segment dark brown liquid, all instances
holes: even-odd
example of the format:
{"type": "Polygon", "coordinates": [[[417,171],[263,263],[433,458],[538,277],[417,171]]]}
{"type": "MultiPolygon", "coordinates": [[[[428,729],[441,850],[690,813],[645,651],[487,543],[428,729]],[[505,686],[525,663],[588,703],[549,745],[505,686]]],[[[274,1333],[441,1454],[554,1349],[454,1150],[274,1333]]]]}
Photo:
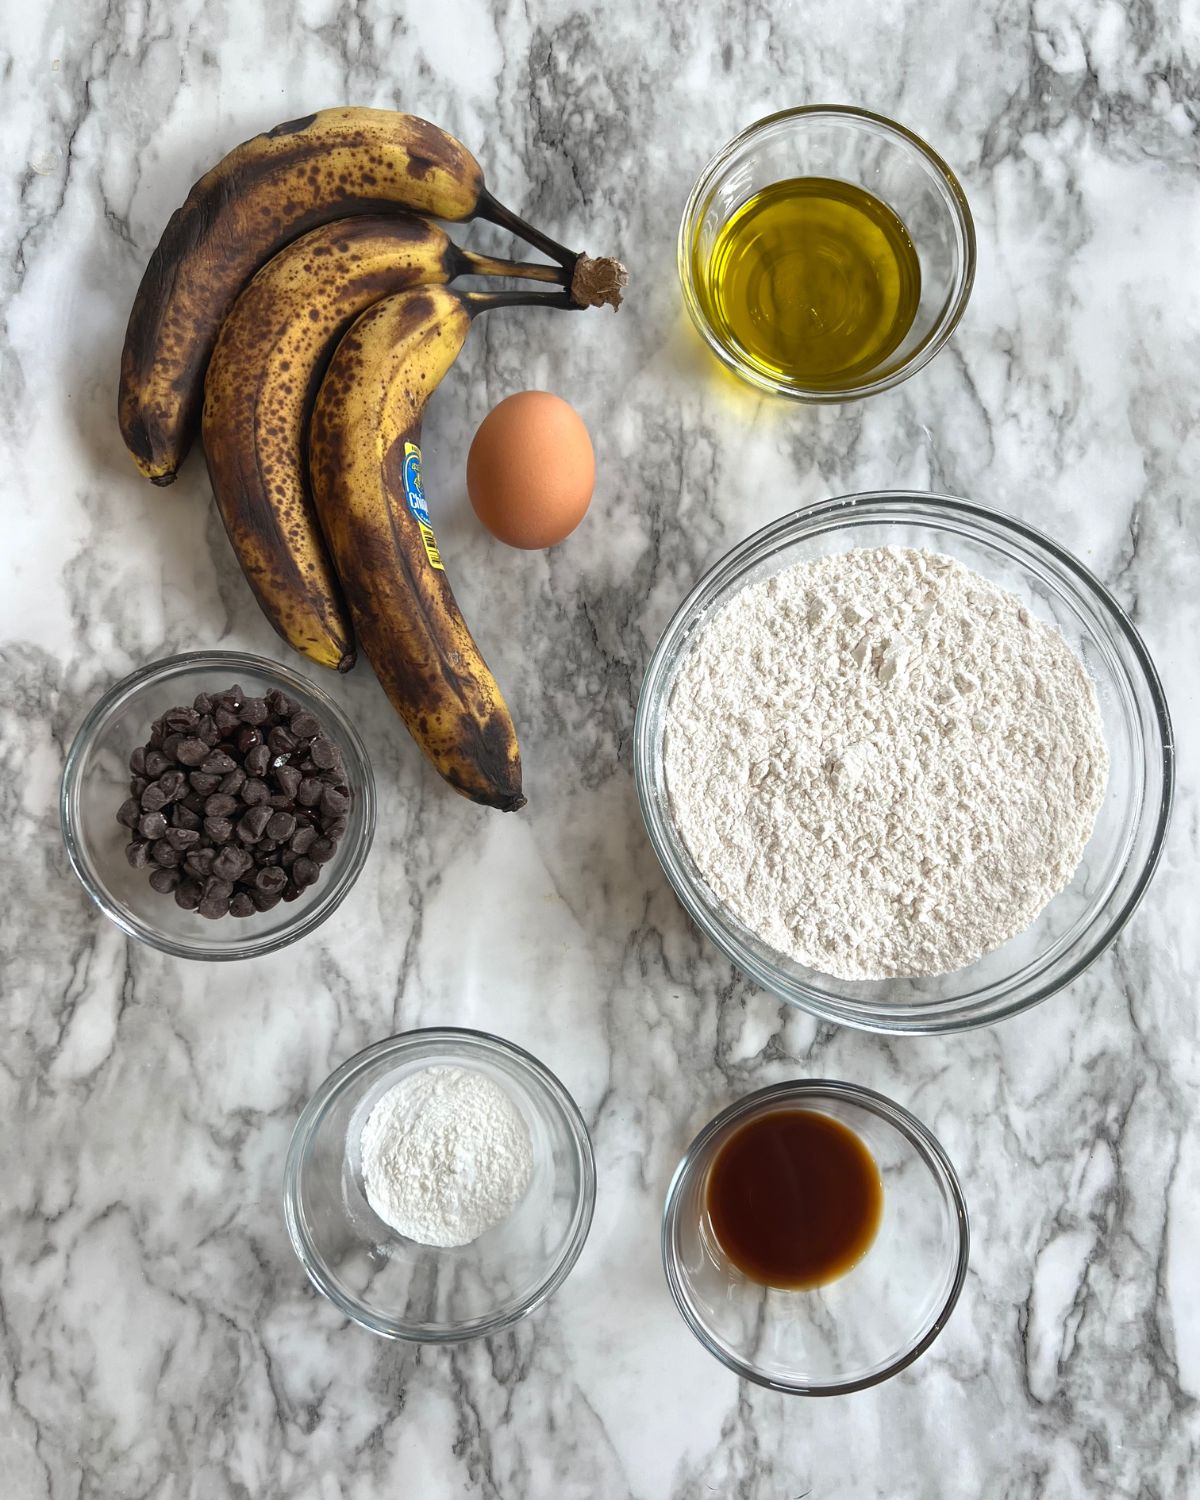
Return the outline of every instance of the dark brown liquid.
{"type": "Polygon", "coordinates": [[[810,1110],[778,1110],[753,1119],[735,1131],[719,1150],[708,1175],[705,1203],[713,1233],[726,1258],[751,1280],[777,1288],[800,1289],[818,1287],[844,1274],[863,1256],[876,1234],[882,1211],[882,1185],[874,1159],[857,1134],[830,1116],[810,1110]]]}

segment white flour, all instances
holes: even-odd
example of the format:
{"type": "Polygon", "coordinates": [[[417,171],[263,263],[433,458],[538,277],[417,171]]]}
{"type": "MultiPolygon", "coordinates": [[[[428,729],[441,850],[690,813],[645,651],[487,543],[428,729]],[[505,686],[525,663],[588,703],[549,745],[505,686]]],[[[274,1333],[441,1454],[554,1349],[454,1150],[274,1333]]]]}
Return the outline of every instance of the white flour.
{"type": "Polygon", "coordinates": [[[1035,619],[1015,597],[947,557],[908,549],[884,548],[848,552],[800,564],[744,589],[704,626],[671,694],[665,743],[665,768],[670,804],[680,835],[711,889],[744,925],[773,947],[812,968],[846,979],[930,975],[965,966],[1026,928],[1075,874],[1104,795],[1109,762],[1093,683],[1059,632],[1035,619]]]}
{"type": "Polygon", "coordinates": [[[430,1246],[449,1247],[467,1244],[509,1215],[529,1185],[533,1164],[529,1131],[522,1116],[505,1091],[483,1073],[452,1066],[433,1066],[403,1078],[376,1102],[361,1135],[361,1155],[366,1197],[377,1215],[402,1235],[430,1246]]]}

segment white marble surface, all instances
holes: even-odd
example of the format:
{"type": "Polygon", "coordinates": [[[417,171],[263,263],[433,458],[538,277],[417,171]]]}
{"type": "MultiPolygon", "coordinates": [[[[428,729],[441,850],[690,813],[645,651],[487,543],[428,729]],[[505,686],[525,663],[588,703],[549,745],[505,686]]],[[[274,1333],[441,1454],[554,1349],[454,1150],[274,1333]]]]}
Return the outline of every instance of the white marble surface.
{"type": "Polygon", "coordinates": [[[7,1499],[448,1496],[869,1500],[1196,1495],[1200,1440],[1197,789],[1200,158],[1196,133],[1200,16],[1192,2],[961,0],[726,4],[283,0],[12,0],[0,31],[0,469],[7,542],[0,553],[0,862],[0,1490],[7,1499]],[[510,315],[484,324],[433,406],[426,432],[426,484],[458,592],[514,709],[525,750],[529,809],[503,818],[455,799],[425,766],[364,669],[334,688],[362,722],[376,762],[383,817],[369,869],[335,919],[295,950],[231,970],[174,962],[129,942],[87,904],[59,845],[55,798],[65,747],[95,694],[138,664],[196,643],[280,651],[235,568],[197,460],[166,494],[134,476],[113,421],[117,355],[132,291],[165,219],[199,171],[248,133],[342,100],[405,107],[444,123],[478,152],[499,195],[565,241],[629,262],[631,294],[619,317],[510,315]],[[645,844],[633,794],[629,746],[637,682],[658,631],[698,572],[747,531],[784,510],[828,495],[894,484],[956,491],[1034,520],[1081,554],[1130,608],[1163,672],[1180,743],[1180,790],[1167,859],[1135,923],[1087,977],[1027,1017],[964,1037],[896,1042],[818,1026],[752,989],[688,926],[645,844]],[[298,1109],[329,1068],[375,1037],[435,1022],[486,1025],[536,1050],[574,1090],[594,1134],[600,1184],[594,1230],[576,1271],[549,1307],[505,1338],[450,1350],[393,1348],[348,1325],[311,1292],[288,1246],[279,1203],[282,1160],[298,1109]],[[733,1097],[771,1080],[840,1075],[888,1091],[928,1120],[958,1164],[973,1211],[975,1249],[959,1310],[931,1354],[896,1381],[853,1398],[808,1403],[739,1384],[695,1344],[670,1305],[657,1256],[660,1200],[692,1131],[733,1097]],[[926,135],[960,173],[978,220],[980,276],[960,334],[923,375],[869,404],[817,411],[775,408],[719,379],[682,317],[673,264],[675,226],[691,177],[723,139],[770,108],[821,100],[863,102],[926,135]],[[597,438],[598,496],[582,532],[549,556],[507,553],[480,534],[463,496],[465,443],[495,399],[540,385],[573,399],[597,438]]]}

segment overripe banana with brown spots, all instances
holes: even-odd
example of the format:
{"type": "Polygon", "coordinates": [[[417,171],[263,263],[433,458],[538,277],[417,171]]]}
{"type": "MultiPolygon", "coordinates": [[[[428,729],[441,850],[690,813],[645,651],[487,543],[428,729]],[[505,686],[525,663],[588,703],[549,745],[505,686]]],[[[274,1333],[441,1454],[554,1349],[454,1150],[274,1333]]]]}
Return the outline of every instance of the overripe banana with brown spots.
{"type": "Polygon", "coordinates": [[[364,313],[340,342],[317,395],[310,435],[310,464],[314,501],[362,646],[393,705],[440,774],[465,797],[507,811],[523,806],[519,744],[511,716],[454,599],[430,523],[421,482],[420,430],[427,400],[456,360],[476,314],[516,303],[571,306],[567,294],[463,292],[429,285],[386,298],[364,313]]]}
{"type": "Polygon", "coordinates": [[[312,503],[306,461],[308,422],[320,380],[340,337],[368,306],[386,296],[417,285],[446,283],[460,275],[511,276],[561,284],[567,274],[561,267],[500,260],[460,250],[441,229],[420,217],[400,214],[349,218],[312,230],[269,261],[250,282],[224,323],[206,377],[202,431],[205,454],[216,500],[236,555],[264,613],[286,642],[318,664],[346,671],[354,662],[354,634],[312,503]]]}
{"type": "Polygon", "coordinates": [[[189,447],[201,411],[205,371],[225,316],[254,272],[285,245],[315,226],[359,213],[403,209],[451,221],[484,218],[516,233],[567,270],[578,305],[618,303],[625,273],[618,263],[574,255],[504,208],[486,190],[480,165],[456,139],[419,117],[386,110],[335,107],[287,122],[238,146],[197,182],[167,225],[145,271],[132,308],[122,354],[118,410],[121,433],[140,471],[158,485],[171,484],[189,447]]]}

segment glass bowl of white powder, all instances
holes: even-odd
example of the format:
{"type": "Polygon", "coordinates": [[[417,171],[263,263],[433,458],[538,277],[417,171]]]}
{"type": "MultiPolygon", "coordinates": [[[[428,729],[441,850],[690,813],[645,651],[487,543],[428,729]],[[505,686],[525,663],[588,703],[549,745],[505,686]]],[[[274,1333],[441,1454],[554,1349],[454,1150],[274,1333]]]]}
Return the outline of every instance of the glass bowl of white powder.
{"type": "Polygon", "coordinates": [[[316,1091],[296,1125],[285,1169],[285,1214],[293,1247],[313,1285],[355,1323],[385,1337],[419,1343],[448,1343],[501,1332],[534,1311],[561,1285],[578,1259],[591,1225],[596,1174],[589,1135],[577,1106],[559,1080],[533,1056],[499,1037],[465,1028],[415,1030],[374,1044],[342,1064],[316,1091]]]}
{"type": "Polygon", "coordinates": [[[1028,1008],[1078,977],[1117,936],[1145,892],[1161,853],[1173,792],[1174,751],[1168,710],[1153,663],[1131,622],[1101,583],[1051,540],[1015,519],[959,499],[887,491],[831,500],[778,520],[741,543],[702,578],[665,630],[645,676],[635,728],[635,776],[650,841],[685,910],[738,967],[763,987],[829,1021],[892,1033],[951,1031],[989,1023],[1028,1008]]]}

